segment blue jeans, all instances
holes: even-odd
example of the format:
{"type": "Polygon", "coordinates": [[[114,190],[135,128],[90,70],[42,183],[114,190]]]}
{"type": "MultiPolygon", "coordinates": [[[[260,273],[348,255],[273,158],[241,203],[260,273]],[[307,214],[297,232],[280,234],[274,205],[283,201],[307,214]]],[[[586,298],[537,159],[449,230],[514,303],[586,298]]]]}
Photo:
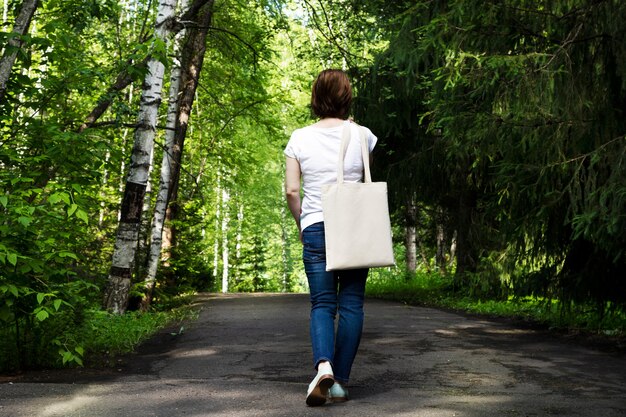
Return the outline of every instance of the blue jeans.
{"type": "Polygon", "coordinates": [[[311,309],[310,322],[310,332],[315,368],[322,361],[329,361],[333,368],[335,379],[340,382],[344,383],[348,382],[353,362],[357,352],[361,337],[364,317],[363,308],[366,278],[368,273],[368,269],[347,270],[326,272],[326,265],[324,223],[320,222],[307,227],[302,233],[303,249],[303,259],[310,290],[311,309]],[[337,329],[335,334],[335,317],[339,313],[337,329]]]}

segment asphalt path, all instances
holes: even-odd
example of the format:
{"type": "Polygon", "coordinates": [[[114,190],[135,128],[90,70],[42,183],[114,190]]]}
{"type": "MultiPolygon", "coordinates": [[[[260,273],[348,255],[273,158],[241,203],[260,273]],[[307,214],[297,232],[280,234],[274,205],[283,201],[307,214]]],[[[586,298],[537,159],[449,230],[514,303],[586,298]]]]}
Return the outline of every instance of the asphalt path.
{"type": "Polygon", "coordinates": [[[539,330],[513,326],[502,322],[474,318],[434,309],[406,306],[400,303],[366,300],[366,320],[363,338],[349,385],[351,401],[312,408],[305,405],[305,391],[313,373],[308,334],[308,295],[253,294],[243,295],[206,295],[201,296],[202,313],[197,321],[186,325],[183,333],[163,332],[111,370],[80,370],[29,374],[0,381],[0,416],[23,417],[141,417],[212,416],[245,417],[353,416],[454,417],[561,416],[626,417],[626,357],[585,347],[539,330]]]}

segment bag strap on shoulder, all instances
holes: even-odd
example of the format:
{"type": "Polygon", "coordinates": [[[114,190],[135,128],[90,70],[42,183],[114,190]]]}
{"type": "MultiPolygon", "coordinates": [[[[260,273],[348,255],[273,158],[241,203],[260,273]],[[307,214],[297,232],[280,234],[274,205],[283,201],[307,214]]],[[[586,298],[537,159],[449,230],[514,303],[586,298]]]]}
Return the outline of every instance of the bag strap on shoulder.
{"type": "MultiPolygon", "coordinates": [[[[337,183],[344,183],[344,160],[351,137],[351,127],[352,123],[345,123],[342,134],[342,138],[340,146],[337,177],[337,183]]],[[[364,169],[364,182],[372,182],[369,161],[369,149],[365,133],[365,129],[361,126],[354,123],[359,131],[359,137],[361,148],[361,153],[364,169]]]]}

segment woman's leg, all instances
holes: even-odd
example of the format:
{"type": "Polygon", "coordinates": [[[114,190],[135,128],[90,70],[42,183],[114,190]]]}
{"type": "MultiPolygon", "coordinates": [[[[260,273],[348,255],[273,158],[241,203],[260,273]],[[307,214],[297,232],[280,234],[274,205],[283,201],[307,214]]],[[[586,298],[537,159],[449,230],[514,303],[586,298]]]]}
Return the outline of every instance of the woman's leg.
{"type": "Polygon", "coordinates": [[[339,319],[337,331],[334,359],[334,365],[335,379],[340,382],[347,383],[349,379],[351,368],[355,358],[360,342],[362,332],[364,316],[363,308],[366,278],[368,273],[368,269],[339,271],[339,293],[338,297],[339,311],[339,319]]]}
{"type": "Polygon", "coordinates": [[[310,290],[311,309],[310,318],[310,332],[315,369],[320,361],[328,361],[333,365],[335,340],[335,331],[334,322],[337,310],[337,287],[335,273],[326,271],[325,245],[323,223],[317,223],[306,228],[303,232],[303,259],[310,290]]]}

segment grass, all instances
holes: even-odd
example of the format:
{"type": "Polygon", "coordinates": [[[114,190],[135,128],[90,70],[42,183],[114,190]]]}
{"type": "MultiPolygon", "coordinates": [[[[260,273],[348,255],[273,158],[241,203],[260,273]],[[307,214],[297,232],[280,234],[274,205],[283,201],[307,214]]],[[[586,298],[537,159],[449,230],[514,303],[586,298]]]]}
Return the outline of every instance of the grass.
{"type": "Polygon", "coordinates": [[[137,346],[163,328],[172,327],[179,333],[184,330],[181,323],[186,320],[197,318],[198,311],[189,306],[183,306],[170,311],[140,312],[128,312],[123,315],[116,315],[100,310],[90,312],[90,317],[86,322],[80,335],[86,355],[94,357],[112,357],[134,351],[137,346]]]}
{"type": "Polygon", "coordinates": [[[528,322],[564,332],[597,335],[608,338],[622,339],[626,338],[626,311],[618,309],[603,314],[592,306],[582,305],[564,305],[557,300],[550,300],[534,297],[510,297],[504,300],[480,299],[467,296],[465,292],[453,291],[452,277],[433,273],[417,273],[413,276],[399,274],[389,269],[381,269],[371,271],[366,290],[368,296],[376,298],[398,301],[409,304],[443,308],[474,314],[496,317],[504,317],[520,321],[528,322]]]}
{"type": "Polygon", "coordinates": [[[34,325],[22,339],[19,352],[17,348],[15,328],[11,326],[0,327],[0,373],[29,369],[55,368],[78,365],[103,366],[112,363],[117,356],[132,352],[144,341],[162,329],[171,327],[176,334],[183,331],[182,322],[197,318],[199,311],[191,305],[189,296],[172,297],[166,305],[157,306],[157,310],[146,312],[131,311],[121,315],[112,314],[101,310],[95,305],[91,308],[81,309],[69,309],[63,314],[56,314],[43,321],[33,321],[34,325]]]}

